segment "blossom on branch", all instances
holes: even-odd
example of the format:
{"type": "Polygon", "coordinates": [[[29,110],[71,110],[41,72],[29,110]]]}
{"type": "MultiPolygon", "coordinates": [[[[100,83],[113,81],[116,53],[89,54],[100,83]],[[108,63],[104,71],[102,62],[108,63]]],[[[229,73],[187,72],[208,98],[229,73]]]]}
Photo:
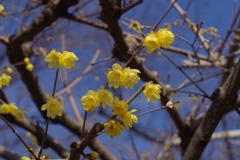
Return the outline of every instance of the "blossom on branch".
{"type": "Polygon", "coordinates": [[[138,80],[140,80],[139,76],[136,74],[141,73],[139,70],[135,69],[131,69],[128,67],[124,69],[124,68],[117,63],[116,63],[112,65],[112,68],[107,68],[105,73],[107,76],[108,82],[108,86],[111,87],[118,88],[120,86],[125,86],[126,89],[129,88],[133,89],[134,88],[134,84],[138,83],[138,80]]]}
{"type": "Polygon", "coordinates": [[[138,83],[138,82],[140,79],[138,75],[136,74],[141,73],[139,70],[135,69],[131,69],[128,67],[124,69],[123,74],[123,84],[127,90],[128,87],[132,89],[134,88],[134,84],[138,83]]]}
{"type": "Polygon", "coordinates": [[[54,67],[58,69],[64,67],[68,69],[69,69],[75,66],[75,61],[79,59],[77,57],[74,53],[66,51],[65,51],[62,53],[55,51],[57,50],[53,50],[47,55],[46,56],[44,60],[47,62],[49,62],[48,67],[49,68],[50,68],[54,67]]]}
{"type": "Polygon", "coordinates": [[[125,127],[129,130],[129,127],[132,127],[132,122],[138,123],[138,119],[136,115],[135,115],[131,113],[136,111],[136,109],[132,109],[134,110],[125,113],[122,118],[124,119],[122,120],[125,127]]]}
{"type": "Polygon", "coordinates": [[[105,74],[107,74],[108,84],[109,87],[112,87],[117,88],[122,85],[123,85],[123,78],[122,80],[123,74],[123,68],[117,63],[116,63],[112,65],[112,68],[107,68],[105,74]]]}
{"type": "Polygon", "coordinates": [[[81,99],[81,103],[84,107],[84,111],[85,110],[89,113],[93,112],[94,108],[93,110],[93,107],[96,107],[100,105],[100,102],[98,98],[98,93],[93,91],[94,90],[89,90],[81,99]]]}
{"type": "Polygon", "coordinates": [[[63,111],[61,105],[62,107],[62,102],[61,104],[60,100],[58,100],[54,99],[51,95],[46,95],[47,99],[47,103],[43,105],[42,105],[41,109],[42,111],[47,110],[47,117],[51,117],[53,119],[57,116],[55,115],[62,116],[63,111]]]}
{"type": "Polygon", "coordinates": [[[170,44],[174,42],[174,34],[170,31],[167,29],[161,29],[156,32],[152,31],[143,39],[143,46],[146,46],[148,54],[149,53],[150,53],[157,49],[160,49],[160,47],[168,48],[170,45],[170,44]]]}
{"type": "Polygon", "coordinates": [[[98,90],[98,98],[99,102],[102,102],[102,107],[105,109],[108,104],[109,106],[112,105],[113,98],[113,94],[107,90],[103,88],[105,87],[101,86],[100,86],[98,90]]]}
{"type": "Polygon", "coordinates": [[[126,100],[119,100],[118,96],[117,98],[116,96],[113,101],[113,105],[111,105],[112,110],[114,115],[115,115],[119,118],[123,118],[124,114],[127,112],[128,108],[129,108],[127,103],[126,100]]]}
{"type": "Polygon", "coordinates": [[[62,58],[59,60],[62,62],[60,62],[65,68],[69,69],[73,67],[75,67],[75,63],[74,62],[79,59],[77,57],[75,54],[71,52],[64,51],[62,54],[62,58]]]}
{"type": "Polygon", "coordinates": [[[147,83],[143,92],[146,97],[147,102],[152,101],[152,102],[156,102],[156,99],[160,99],[160,96],[161,90],[159,89],[163,88],[158,84],[153,84],[153,82],[151,81],[148,83],[147,83]]]}
{"type": "Polygon", "coordinates": [[[120,122],[110,119],[110,120],[105,123],[104,124],[105,129],[106,127],[106,132],[105,130],[106,135],[110,134],[110,138],[113,139],[113,137],[117,137],[115,136],[121,135],[120,131],[124,131],[124,129],[125,131],[124,126],[121,125],[120,122]]]}
{"type": "Polygon", "coordinates": [[[0,78],[0,88],[1,90],[2,86],[9,86],[10,80],[11,80],[11,76],[8,75],[4,73],[3,72],[0,78]]]}

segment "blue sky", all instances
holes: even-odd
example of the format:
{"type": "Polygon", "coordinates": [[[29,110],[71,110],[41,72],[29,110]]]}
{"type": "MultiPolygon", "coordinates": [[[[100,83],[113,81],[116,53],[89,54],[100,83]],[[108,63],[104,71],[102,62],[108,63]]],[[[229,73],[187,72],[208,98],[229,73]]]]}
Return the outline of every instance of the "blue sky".
{"type": "MultiPolygon", "coordinates": [[[[86,25],[62,19],[56,20],[56,27],[45,29],[45,37],[51,36],[54,37],[54,41],[46,41],[46,37],[34,44],[35,48],[41,47],[46,48],[48,52],[52,49],[61,50],[61,35],[65,33],[66,41],[66,50],[73,52],[80,58],[76,63],[76,68],[87,65],[98,48],[101,52],[98,60],[112,56],[111,51],[114,41],[105,31],[95,29],[86,25]]],[[[202,1],[193,0],[190,4],[187,14],[190,19],[195,23],[205,22],[202,28],[212,27],[216,27],[221,40],[223,39],[232,22],[234,16],[240,5],[240,2],[236,0],[200,0],[202,1]]],[[[148,26],[153,26],[170,5],[168,1],[150,0],[146,1],[123,15],[119,21],[124,31],[134,33],[125,25],[122,22],[125,18],[137,20],[142,24],[148,26]]],[[[79,99],[89,90],[95,90],[102,85],[106,86],[106,77],[104,73],[105,69],[110,67],[116,60],[113,59],[93,66],[92,71],[84,76],[84,77],[72,90],[74,98],[82,116],[83,110],[79,99]],[[93,78],[99,77],[98,82],[93,78]]],[[[159,133],[164,133],[168,135],[173,135],[177,130],[165,109],[164,110],[145,115],[139,118],[139,123],[133,125],[145,132],[164,140],[159,133]]],[[[13,82],[9,87],[5,87],[4,90],[10,102],[15,102],[21,108],[26,109],[26,118],[32,117],[34,121],[39,121],[44,122],[44,120],[36,109],[26,88],[22,82],[18,73],[16,71],[13,76],[13,82]],[[23,95],[16,92],[16,88],[22,91],[23,95]]],[[[145,64],[149,69],[158,71],[160,81],[167,84],[167,75],[171,72],[170,83],[173,89],[178,86],[187,78],[183,74],[176,69],[163,55],[158,56],[154,53],[143,56],[146,59],[145,64]]],[[[34,72],[38,75],[39,82],[45,93],[51,94],[55,73],[55,69],[48,69],[42,55],[32,56],[31,59],[35,66],[34,72]]],[[[104,134],[98,138],[111,149],[117,156],[121,155],[119,149],[120,147],[126,159],[128,151],[128,147],[132,147],[129,138],[129,134],[126,130],[122,135],[112,140],[104,134]]],[[[179,107],[182,116],[186,118],[194,104],[200,106],[202,111],[206,111],[205,106],[210,105],[210,101],[206,99],[204,103],[201,103],[201,97],[195,104],[187,93],[179,93],[172,97],[176,100],[181,100],[179,107]]],[[[16,146],[17,139],[4,124],[0,122],[2,128],[0,134],[5,138],[0,140],[0,144],[10,148],[20,155],[28,155],[23,146],[19,142],[16,146]]],[[[17,33],[19,29],[19,22],[23,14],[15,14],[4,18],[0,18],[0,35],[5,34],[11,35],[17,33]]],[[[49,134],[62,142],[66,148],[73,141],[78,141],[77,137],[59,125],[50,124],[49,134]],[[55,133],[61,132],[60,135],[55,133]]],[[[131,108],[136,108],[138,113],[159,107],[160,102],[154,103],[151,102],[147,103],[143,94],[140,94],[130,105],[131,108]]],[[[133,133],[135,142],[140,153],[145,153],[151,150],[162,151],[152,142],[148,141],[138,134],[133,133]]],[[[210,158],[216,158],[221,152],[221,145],[223,141],[219,140],[210,143],[207,147],[203,154],[203,159],[210,158]],[[211,154],[213,149],[215,154],[211,154]]],[[[20,1],[16,0],[3,0],[7,14],[24,10],[25,0],[20,1]]],[[[185,24],[181,26],[176,26],[172,25],[172,31],[177,34],[192,42],[196,35],[190,31],[188,25],[185,24]]],[[[83,8],[83,13],[86,15],[97,14],[88,18],[100,22],[97,18],[99,15],[98,0],[94,0],[83,8]]],[[[215,88],[219,86],[219,76],[198,84],[210,95],[211,95],[215,88]]],[[[174,8],[173,8],[158,27],[163,29],[164,23],[172,23],[178,19],[182,21],[182,18],[174,8]]],[[[144,82],[139,82],[133,90],[121,88],[113,92],[115,96],[119,96],[122,91],[123,99],[128,99],[144,82]]],[[[92,124],[95,122],[104,122],[108,117],[94,113],[88,115],[88,123],[92,124]]],[[[181,61],[189,58],[178,54],[166,51],[169,56],[177,65],[181,65],[181,61]]],[[[40,9],[26,17],[24,22],[26,28],[45,7],[40,7],[40,9]]],[[[190,46],[176,37],[172,46],[187,49],[192,51],[190,46]]],[[[70,116],[75,117],[69,104],[66,94],[63,94],[64,102],[64,109],[70,116]]],[[[239,116],[234,111],[226,115],[226,122],[239,121],[239,116]]],[[[83,69],[72,73],[68,72],[68,82],[70,82],[82,73],[83,69]]],[[[209,68],[207,71],[203,72],[203,76],[207,76],[221,71],[215,68],[209,68]]],[[[178,4],[185,10],[190,1],[186,0],[179,0],[178,4]]],[[[240,127],[238,123],[231,123],[224,129],[237,129],[240,127]]],[[[57,154],[50,149],[47,149],[43,151],[51,154],[51,158],[59,158],[57,154]]],[[[182,90],[201,93],[192,85],[182,90]]],[[[192,68],[186,68],[185,71],[189,76],[198,71],[192,68]]],[[[179,148],[174,148],[173,150],[177,160],[181,154],[179,148]]],[[[57,87],[58,91],[63,88],[63,84],[59,76],[57,87]]],[[[6,58],[1,61],[1,68],[9,64],[8,59],[6,58]]],[[[24,137],[26,131],[16,126],[17,131],[24,137]]],[[[1,58],[5,53],[5,47],[0,43],[1,53],[1,58]]],[[[221,131],[223,128],[220,122],[215,131],[221,131]]],[[[229,48],[223,49],[223,55],[228,55],[229,48]]],[[[203,49],[198,52],[206,56],[207,54],[203,49]]],[[[144,33],[148,33],[150,29],[143,29],[144,33]]],[[[201,44],[197,41],[195,45],[196,48],[201,44]]],[[[228,42],[232,41],[233,37],[229,36],[228,42]]],[[[30,143],[30,141],[27,137],[23,139],[30,143]]],[[[110,107],[105,112],[111,113],[110,107]]],[[[215,46],[218,40],[213,40],[215,46]]],[[[240,23],[239,17],[236,24],[240,23]]],[[[198,75],[195,80],[201,78],[198,75]]],[[[45,126],[41,123],[41,127],[45,126]]],[[[70,11],[74,9],[73,6],[70,11]]],[[[113,89],[108,90],[113,91],[113,89]]]]}

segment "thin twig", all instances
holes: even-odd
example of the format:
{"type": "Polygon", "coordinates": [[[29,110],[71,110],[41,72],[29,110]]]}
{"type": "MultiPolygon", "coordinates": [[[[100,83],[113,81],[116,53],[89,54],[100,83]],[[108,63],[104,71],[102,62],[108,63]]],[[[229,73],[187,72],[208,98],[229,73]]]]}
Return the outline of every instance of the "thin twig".
{"type": "Polygon", "coordinates": [[[158,21],[154,26],[152,30],[153,30],[153,31],[157,29],[158,25],[160,24],[163,19],[167,14],[173,6],[174,4],[177,0],[176,0],[172,3],[171,4],[168,8],[163,14],[158,21]]]}
{"type": "Polygon", "coordinates": [[[223,48],[226,42],[232,31],[234,24],[235,24],[240,13],[240,8],[239,8],[235,16],[229,29],[224,39],[219,48],[218,53],[221,54],[223,48]]]}
{"type": "Polygon", "coordinates": [[[137,115],[136,116],[138,117],[145,114],[159,110],[166,108],[168,108],[168,107],[178,103],[180,103],[180,101],[175,101],[177,102],[174,102],[168,105],[160,107],[160,108],[155,109],[144,112],[137,115]]]}
{"type": "Polygon", "coordinates": [[[0,115],[0,118],[10,127],[12,131],[19,139],[25,146],[28,150],[34,157],[36,160],[40,160],[39,159],[35,154],[32,149],[28,147],[28,146],[25,142],[19,135],[16,131],[11,125],[12,124],[8,123],[9,122],[0,115]]]}
{"type": "MultiPolygon", "coordinates": [[[[48,117],[47,120],[45,131],[43,137],[41,146],[39,152],[38,157],[40,158],[42,151],[43,150],[47,135],[49,125],[50,121],[50,117],[48,117]]],[[[60,69],[57,69],[55,78],[54,83],[54,85],[52,95],[53,99],[54,97],[54,96],[56,88],[57,81],[59,70],[60,69]]]]}
{"type": "Polygon", "coordinates": [[[190,78],[182,69],[182,68],[177,66],[172,60],[172,59],[169,58],[164,52],[160,50],[165,57],[178,69],[193,83],[205,96],[206,97],[210,99],[211,99],[210,96],[209,96],[204,92],[206,91],[204,91],[190,78]]]}
{"type": "Polygon", "coordinates": [[[146,83],[138,89],[127,101],[128,106],[140,93],[141,93],[145,87],[146,83]]]}
{"type": "Polygon", "coordinates": [[[134,138],[132,134],[132,130],[130,128],[129,133],[130,139],[133,149],[135,152],[138,159],[139,160],[141,160],[141,157],[137,149],[136,145],[134,141],[134,138]]]}

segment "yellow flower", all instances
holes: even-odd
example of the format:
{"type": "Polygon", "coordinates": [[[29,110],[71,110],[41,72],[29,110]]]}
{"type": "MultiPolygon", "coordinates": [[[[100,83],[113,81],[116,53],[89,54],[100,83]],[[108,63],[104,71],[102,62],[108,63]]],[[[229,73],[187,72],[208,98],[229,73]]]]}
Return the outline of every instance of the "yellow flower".
{"type": "Polygon", "coordinates": [[[154,32],[152,30],[143,40],[143,46],[146,46],[148,54],[149,53],[150,53],[154,51],[155,49],[159,49],[160,47],[158,36],[159,35],[154,32]]]}
{"type": "Polygon", "coordinates": [[[88,160],[90,159],[83,157],[85,158],[80,159],[83,160],[88,160]]]}
{"type": "Polygon", "coordinates": [[[10,80],[11,80],[11,76],[7,75],[8,74],[3,73],[0,78],[0,88],[1,90],[2,86],[9,86],[10,80]]]}
{"type": "Polygon", "coordinates": [[[88,154],[88,155],[91,160],[96,160],[99,156],[99,154],[97,152],[93,151],[88,154]]]}
{"type": "Polygon", "coordinates": [[[170,31],[167,29],[161,29],[157,31],[158,38],[159,42],[159,45],[165,48],[169,48],[168,47],[171,45],[169,44],[174,42],[174,34],[170,31]]]}
{"type": "Polygon", "coordinates": [[[40,159],[50,159],[50,158],[49,154],[43,154],[45,155],[41,156],[42,158],[40,159]]]}
{"type": "Polygon", "coordinates": [[[26,134],[28,137],[33,137],[33,134],[32,133],[28,131],[26,134]]]}
{"type": "Polygon", "coordinates": [[[61,64],[68,69],[70,69],[70,68],[75,66],[75,65],[74,61],[78,60],[77,56],[75,54],[71,52],[64,51],[62,54],[62,58],[60,60],[61,64]]]}
{"type": "Polygon", "coordinates": [[[50,68],[54,67],[58,69],[63,67],[62,62],[61,64],[61,60],[63,56],[61,53],[56,51],[57,50],[53,50],[47,55],[46,56],[44,60],[47,62],[49,62],[48,67],[49,68],[50,68]]]}
{"type": "Polygon", "coordinates": [[[119,135],[121,135],[120,131],[124,131],[124,129],[125,131],[124,126],[121,125],[120,122],[116,121],[111,119],[112,120],[110,120],[105,123],[104,124],[105,129],[106,127],[106,132],[105,130],[106,135],[110,134],[110,138],[113,139],[113,137],[115,137],[119,135]]]}
{"type": "Polygon", "coordinates": [[[143,92],[146,97],[146,99],[149,103],[150,100],[154,102],[156,102],[156,99],[160,99],[160,96],[161,90],[159,89],[163,88],[158,84],[154,84],[150,81],[151,82],[147,83],[143,92]]]}
{"type": "Polygon", "coordinates": [[[105,109],[108,104],[109,106],[112,105],[113,97],[112,93],[105,89],[103,89],[105,88],[101,86],[100,88],[99,86],[98,93],[98,97],[100,102],[102,102],[102,107],[105,109]]]}
{"type": "Polygon", "coordinates": [[[141,24],[137,21],[132,20],[134,19],[129,20],[131,21],[129,28],[133,28],[131,29],[138,31],[142,31],[140,30],[144,27],[141,25],[139,25],[141,24]]]}
{"type": "Polygon", "coordinates": [[[61,116],[62,116],[63,111],[61,106],[62,106],[61,102],[59,100],[55,100],[51,95],[46,95],[47,99],[48,99],[46,104],[42,105],[41,109],[42,111],[47,110],[47,117],[51,117],[53,119],[56,117],[56,115],[61,116]]]}
{"type": "Polygon", "coordinates": [[[125,113],[127,112],[128,108],[129,108],[127,103],[126,100],[119,100],[118,96],[117,98],[116,96],[113,101],[113,103],[115,104],[111,105],[112,110],[114,115],[117,115],[118,118],[122,118],[125,113]]]}
{"type": "Polygon", "coordinates": [[[84,95],[81,99],[81,103],[84,107],[84,111],[85,110],[89,113],[93,111],[93,107],[96,107],[100,105],[100,102],[98,98],[98,93],[93,91],[94,90],[90,90],[85,94],[87,95],[84,95]]]}
{"type": "Polygon", "coordinates": [[[195,95],[196,96],[192,96],[192,101],[195,102],[197,101],[198,97],[195,95]]]}
{"type": "Polygon", "coordinates": [[[25,64],[29,64],[30,63],[30,59],[27,57],[25,57],[23,61],[25,64]]]}
{"type": "Polygon", "coordinates": [[[166,84],[165,87],[168,91],[169,90],[171,89],[171,86],[168,84],[166,84]]]}
{"type": "Polygon", "coordinates": [[[134,84],[138,83],[138,80],[140,80],[139,76],[136,74],[141,73],[139,70],[135,69],[131,69],[128,67],[129,68],[125,68],[123,72],[123,84],[127,90],[128,87],[132,89],[134,88],[134,84]]]}
{"type": "Polygon", "coordinates": [[[31,72],[33,70],[34,66],[30,63],[29,62],[26,66],[26,69],[31,72]]]}
{"type": "Polygon", "coordinates": [[[8,67],[5,68],[5,69],[8,74],[12,74],[13,72],[12,68],[8,67]]]}
{"type": "Polygon", "coordinates": [[[132,114],[131,113],[131,112],[135,112],[136,110],[135,108],[134,110],[127,112],[123,115],[123,120],[122,120],[125,127],[129,130],[129,127],[132,127],[132,122],[138,123],[138,119],[136,115],[132,114]]]}
{"type": "Polygon", "coordinates": [[[109,87],[112,87],[117,88],[123,84],[122,78],[123,76],[123,68],[117,63],[116,63],[112,65],[112,68],[107,68],[105,74],[107,74],[108,84],[109,87]]]}
{"type": "Polygon", "coordinates": [[[24,114],[25,110],[21,109],[17,109],[19,110],[15,110],[14,115],[12,116],[14,116],[19,120],[23,120],[24,118],[24,114]]]}
{"type": "Polygon", "coordinates": [[[21,157],[21,160],[32,160],[30,158],[25,156],[26,157],[21,157]]]}
{"type": "Polygon", "coordinates": [[[1,3],[0,5],[0,11],[1,13],[4,9],[4,7],[1,3]]]}
{"type": "Polygon", "coordinates": [[[7,104],[6,103],[2,104],[2,106],[0,108],[0,114],[6,114],[10,113],[10,114],[14,115],[16,110],[18,110],[18,107],[14,104],[16,103],[7,104]]]}

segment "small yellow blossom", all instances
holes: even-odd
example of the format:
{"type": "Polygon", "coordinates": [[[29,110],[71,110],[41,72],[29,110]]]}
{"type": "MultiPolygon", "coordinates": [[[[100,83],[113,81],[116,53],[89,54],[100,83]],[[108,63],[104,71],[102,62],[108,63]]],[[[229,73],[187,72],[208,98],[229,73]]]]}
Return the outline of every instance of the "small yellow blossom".
{"type": "Polygon", "coordinates": [[[123,78],[122,80],[123,74],[123,68],[117,63],[116,63],[112,65],[112,68],[107,68],[105,73],[107,76],[108,82],[108,86],[111,87],[117,88],[122,85],[123,85],[123,78]]]}
{"type": "Polygon", "coordinates": [[[129,108],[127,103],[126,100],[119,100],[118,96],[117,98],[116,96],[113,101],[113,105],[111,105],[112,110],[114,115],[117,115],[118,118],[122,118],[125,113],[127,112],[128,108],[129,108]]]}
{"type": "Polygon", "coordinates": [[[110,120],[105,123],[104,124],[105,129],[106,127],[106,132],[105,130],[106,135],[110,134],[110,138],[113,139],[113,137],[115,137],[119,135],[121,135],[120,131],[124,131],[124,129],[125,131],[124,126],[121,125],[120,122],[116,121],[111,119],[112,120],[110,120]]]}
{"type": "Polygon", "coordinates": [[[25,156],[26,157],[21,157],[21,160],[32,160],[30,158],[25,156]]]}
{"type": "Polygon", "coordinates": [[[56,51],[57,50],[53,50],[47,55],[46,56],[44,60],[47,62],[49,62],[48,67],[49,68],[50,68],[54,67],[58,69],[63,67],[62,62],[61,64],[61,60],[63,56],[61,53],[56,51]]]}
{"type": "Polygon", "coordinates": [[[1,13],[4,9],[4,7],[1,3],[0,5],[0,11],[1,13]]]}
{"type": "Polygon", "coordinates": [[[143,46],[146,46],[148,54],[149,53],[150,53],[154,51],[155,49],[159,49],[160,47],[158,36],[159,35],[154,32],[152,30],[143,40],[143,46]]]}
{"type": "Polygon", "coordinates": [[[128,67],[124,69],[123,74],[123,84],[127,90],[128,87],[132,89],[134,88],[134,84],[138,83],[138,80],[140,80],[139,76],[136,74],[141,73],[139,70],[135,69],[131,69],[128,67]]]}
{"type": "Polygon", "coordinates": [[[195,95],[196,96],[192,96],[192,101],[195,102],[197,101],[198,97],[195,95]]]}
{"type": "Polygon", "coordinates": [[[100,105],[100,102],[98,98],[98,93],[93,91],[94,90],[90,90],[85,94],[87,95],[84,95],[81,99],[81,103],[84,107],[84,111],[85,110],[89,113],[93,111],[93,107],[96,107],[100,105]]]}
{"type": "Polygon", "coordinates": [[[23,61],[25,64],[29,64],[30,63],[30,59],[27,57],[25,57],[23,61]]]}
{"type": "Polygon", "coordinates": [[[14,104],[16,103],[7,104],[6,103],[2,104],[2,106],[0,108],[0,114],[6,114],[10,113],[10,114],[14,115],[16,110],[18,110],[18,107],[14,104]]]}
{"type": "Polygon", "coordinates": [[[62,116],[63,111],[61,106],[62,106],[61,102],[60,101],[55,99],[50,95],[46,95],[47,99],[47,103],[43,105],[42,105],[41,109],[42,111],[47,110],[47,117],[51,117],[53,119],[57,116],[55,115],[62,116]]]}
{"type": "Polygon", "coordinates": [[[5,69],[8,74],[12,74],[13,72],[12,68],[8,67],[5,68],[5,69]]]}
{"type": "Polygon", "coordinates": [[[28,131],[26,134],[28,137],[33,137],[33,134],[32,133],[28,131]]]}
{"type": "Polygon", "coordinates": [[[50,159],[50,155],[49,154],[45,154],[41,157],[44,159],[50,159]]]}
{"type": "Polygon", "coordinates": [[[169,90],[171,89],[171,86],[168,84],[166,84],[165,87],[168,91],[169,90]]]}
{"type": "Polygon", "coordinates": [[[154,84],[150,81],[151,82],[147,83],[143,92],[146,97],[146,99],[149,103],[150,100],[154,102],[156,102],[156,99],[160,99],[160,96],[161,90],[159,89],[163,88],[158,84],[154,84]]]}
{"type": "Polygon", "coordinates": [[[34,66],[30,63],[29,63],[27,64],[26,65],[26,69],[31,72],[33,70],[34,66]]]}
{"type": "Polygon", "coordinates": [[[74,53],[65,51],[62,53],[62,59],[61,57],[60,62],[65,68],[69,69],[75,66],[75,63],[74,62],[79,59],[77,57],[74,53]]]}
{"type": "Polygon", "coordinates": [[[87,158],[83,158],[80,160],[90,160],[87,158]]]}
{"type": "Polygon", "coordinates": [[[171,24],[169,23],[165,23],[164,26],[164,28],[169,29],[171,29],[171,24]]]}
{"type": "Polygon", "coordinates": [[[99,154],[97,152],[93,151],[88,154],[88,155],[91,160],[96,160],[99,156],[99,154]]]}
{"type": "Polygon", "coordinates": [[[3,73],[0,78],[0,88],[1,90],[2,86],[9,86],[10,80],[11,80],[11,76],[7,75],[8,74],[3,73]]]}
{"type": "Polygon", "coordinates": [[[131,21],[129,28],[131,28],[135,31],[141,31],[142,28],[145,28],[141,25],[140,24],[138,21],[134,21],[133,19],[129,20],[131,21]]]}
{"type": "Polygon", "coordinates": [[[126,112],[123,116],[123,120],[122,120],[125,127],[129,130],[129,127],[132,127],[132,122],[138,123],[138,119],[136,115],[135,115],[131,113],[136,111],[136,109],[133,110],[128,112],[126,112]]]}
{"type": "Polygon", "coordinates": [[[99,86],[98,93],[99,101],[102,102],[102,107],[105,109],[108,104],[108,106],[112,105],[113,97],[112,93],[105,89],[103,89],[105,88],[101,86],[100,88],[99,86]]]}
{"type": "Polygon", "coordinates": [[[170,46],[171,45],[169,44],[174,42],[174,34],[170,31],[167,29],[161,29],[157,31],[158,38],[159,42],[162,47],[167,48],[170,46]]]}

